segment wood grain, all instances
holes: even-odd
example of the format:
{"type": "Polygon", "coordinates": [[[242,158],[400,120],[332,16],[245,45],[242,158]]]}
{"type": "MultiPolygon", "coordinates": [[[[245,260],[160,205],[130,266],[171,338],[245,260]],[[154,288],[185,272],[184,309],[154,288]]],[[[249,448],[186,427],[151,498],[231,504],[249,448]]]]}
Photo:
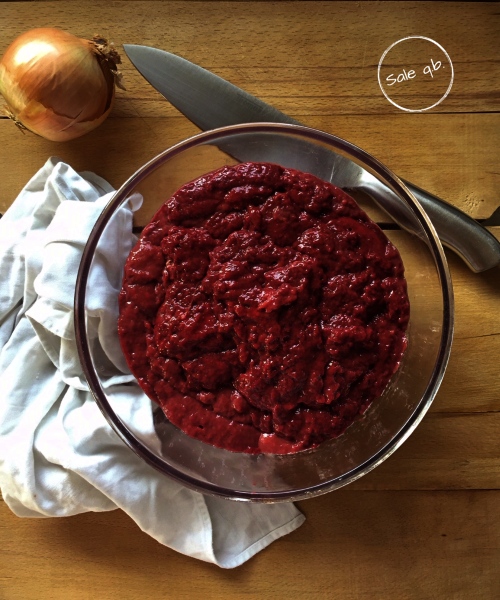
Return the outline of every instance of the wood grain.
{"type": "MultiPolygon", "coordinates": [[[[93,36],[96,27],[117,44],[138,43],[157,46],[175,53],[214,71],[294,116],[348,113],[355,114],[398,114],[398,109],[388,103],[380,92],[376,76],[377,65],[384,51],[395,41],[418,32],[438,41],[451,56],[456,72],[452,94],[432,112],[475,112],[498,111],[500,106],[499,86],[500,78],[497,37],[500,16],[493,2],[401,2],[396,5],[385,2],[107,2],[2,3],[3,32],[0,48],[2,54],[11,39],[28,28],[56,25],[83,37],[93,36]]],[[[147,88],[138,95],[153,112],[148,116],[160,116],[165,109],[154,91],[147,88]]],[[[132,71],[129,63],[125,61],[123,69],[132,91],[137,89],[140,77],[132,71]]]]}
{"type": "MultiPolygon", "coordinates": [[[[447,372],[430,410],[412,436],[382,465],[348,487],[298,504],[308,518],[303,526],[234,570],[226,571],[170,551],[145,534],[121,511],[57,519],[17,519],[0,500],[0,600],[103,600],[147,598],[214,599],[387,600],[488,600],[500,597],[500,382],[498,375],[500,348],[500,267],[475,275],[451,252],[447,250],[455,297],[455,334],[447,372]]],[[[461,208],[476,219],[487,218],[500,203],[500,10],[495,2],[314,2],[134,1],[0,2],[0,55],[15,36],[34,26],[59,26],[85,38],[99,32],[117,43],[140,43],[166,49],[206,67],[308,125],[333,133],[364,148],[400,175],[461,208]],[[399,110],[384,99],[377,82],[377,64],[384,50],[398,39],[419,33],[441,43],[453,61],[456,76],[449,96],[433,110],[413,115],[399,110]]],[[[0,213],[5,211],[29,179],[51,155],[60,157],[79,171],[92,170],[118,188],[138,167],[166,148],[199,131],[153,89],[122,56],[126,91],[119,91],[111,117],[94,132],[66,144],[54,144],[28,133],[23,136],[7,118],[0,118],[0,213]]],[[[388,232],[403,252],[409,243],[405,232],[388,232]]],[[[500,226],[490,229],[500,240],[500,226]]]]}
{"type": "MultiPolygon", "coordinates": [[[[399,10],[391,9],[388,3],[319,2],[268,3],[178,2],[98,3],[28,3],[8,2],[1,4],[2,24],[0,54],[14,37],[29,27],[56,25],[82,36],[91,36],[98,20],[102,33],[120,45],[125,42],[151,44],[179,54],[210,69],[308,125],[334,133],[366,149],[400,175],[461,208],[475,218],[487,218],[500,203],[498,193],[500,177],[496,149],[500,146],[499,95],[500,68],[496,56],[495,32],[499,26],[499,17],[491,3],[399,3],[399,10]],[[426,35],[436,36],[452,56],[457,70],[453,93],[431,113],[407,115],[387,102],[378,88],[376,66],[384,49],[394,41],[395,31],[403,37],[421,26],[430,10],[438,26],[426,25],[426,35]],[[480,34],[481,44],[473,43],[480,34]],[[252,52],[244,40],[251,41],[252,52]]],[[[157,152],[197,131],[141,77],[123,54],[123,70],[128,91],[119,91],[111,119],[96,132],[68,144],[53,144],[29,134],[15,136],[14,126],[5,119],[0,119],[0,160],[20,156],[0,181],[0,211],[4,211],[25,183],[49,154],[58,155],[78,167],[104,172],[116,187],[157,152]]]]}
{"type": "Polygon", "coordinates": [[[19,520],[0,502],[0,535],[2,542],[0,584],[4,600],[64,600],[170,598],[177,600],[264,599],[287,600],[291,597],[307,600],[355,600],[418,599],[489,600],[499,596],[498,568],[500,533],[500,491],[470,492],[373,492],[339,491],[299,504],[308,518],[303,526],[271,546],[235,571],[224,571],[214,566],[187,558],[160,545],[140,532],[122,512],[87,514],[69,518],[45,520],[19,520]]]}
{"type": "MultiPolygon", "coordinates": [[[[425,122],[421,115],[401,115],[377,117],[345,115],[309,119],[307,125],[333,133],[359,146],[376,157],[397,174],[460,208],[475,218],[487,218],[500,204],[500,170],[498,166],[498,149],[500,145],[500,114],[459,114],[455,115],[427,115],[425,122]]],[[[26,183],[50,156],[58,156],[78,170],[91,170],[103,176],[117,188],[140,167],[161,151],[200,131],[183,116],[154,118],[142,116],[138,107],[138,116],[127,118],[112,116],[98,129],[78,139],[62,144],[45,140],[29,132],[22,134],[8,119],[0,119],[0,160],[10,165],[0,179],[0,212],[5,211],[26,183]]]]}

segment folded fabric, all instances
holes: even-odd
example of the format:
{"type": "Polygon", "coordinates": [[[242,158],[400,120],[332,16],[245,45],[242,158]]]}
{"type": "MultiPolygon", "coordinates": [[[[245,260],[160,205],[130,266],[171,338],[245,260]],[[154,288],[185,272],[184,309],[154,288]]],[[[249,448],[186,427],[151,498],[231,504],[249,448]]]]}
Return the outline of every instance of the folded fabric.
{"type": "MultiPolygon", "coordinates": [[[[140,528],[161,543],[187,555],[228,568],[238,566],[275,540],[300,526],[305,518],[293,504],[254,504],[235,502],[196,493],[163,476],[136,456],[111,429],[95,403],[84,378],[77,354],[73,323],[73,299],[76,277],[82,252],[91,229],[114,190],[106,181],[91,173],[78,173],[58,159],[51,158],[29,182],[0,221],[0,449],[0,488],[5,501],[13,512],[20,517],[67,516],[89,511],[107,511],[120,508],[132,518],[140,528]]],[[[154,435],[151,407],[138,388],[123,385],[133,379],[124,362],[116,333],[116,297],[120,284],[109,276],[109,261],[125,259],[135,240],[132,231],[133,212],[140,206],[140,198],[134,198],[120,210],[114,221],[113,246],[101,248],[87,309],[105,358],[113,368],[113,374],[105,383],[110,394],[126,395],[125,410],[129,411],[128,418],[140,433],[154,435]]]]}

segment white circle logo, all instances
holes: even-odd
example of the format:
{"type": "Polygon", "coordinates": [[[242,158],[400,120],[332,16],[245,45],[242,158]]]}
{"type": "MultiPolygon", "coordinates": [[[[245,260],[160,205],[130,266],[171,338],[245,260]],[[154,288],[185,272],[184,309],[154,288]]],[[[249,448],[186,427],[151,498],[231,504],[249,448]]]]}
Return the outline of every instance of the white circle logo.
{"type": "Polygon", "coordinates": [[[415,113],[431,110],[443,101],[448,95],[452,87],[454,79],[454,71],[451,59],[445,49],[437,42],[428,37],[420,36],[408,36],[395,42],[385,50],[379,62],[377,75],[380,88],[386,99],[393,105],[403,111],[415,113]],[[422,103],[426,105],[421,108],[422,103]]]}

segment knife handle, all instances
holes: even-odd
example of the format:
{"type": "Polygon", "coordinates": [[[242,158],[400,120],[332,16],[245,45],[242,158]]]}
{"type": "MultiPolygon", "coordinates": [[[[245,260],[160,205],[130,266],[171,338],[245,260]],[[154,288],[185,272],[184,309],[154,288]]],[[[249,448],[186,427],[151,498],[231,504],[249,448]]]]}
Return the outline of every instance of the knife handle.
{"type": "Polygon", "coordinates": [[[460,256],[472,271],[478,273],[500,265],[500,243],[489,231],[468,215],[455,207],[409,182],[403,181],[420,203],[432,222],[442,243],[460,256]]]}

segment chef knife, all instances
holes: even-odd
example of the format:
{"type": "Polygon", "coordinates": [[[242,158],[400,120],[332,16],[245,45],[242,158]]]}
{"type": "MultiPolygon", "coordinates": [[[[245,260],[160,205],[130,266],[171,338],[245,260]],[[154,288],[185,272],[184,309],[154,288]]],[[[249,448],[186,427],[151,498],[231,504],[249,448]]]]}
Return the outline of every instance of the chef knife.
{"type": "MultiPolygon", "coordinates": [[[[130,60],[147,81],[200,129],[205,130],[244,123],[263,122],[283,123],[300,126],[299,122],[295,120],[216,75],[178,56],[162,50],[146,46],[125,44],[124,49],[130,60]]],[[[307,143],[296,139],[290,148],[290,140],[280,145],[278,138],[278,144],[273,143],[270,156],[253,156],[251,146],[221,148],[239,160],[262,160],[274,162],[287,155],[287,166],[292,167],[289,160],[294,156],[301,156],[300,168],[330,181],[335,185],[349,191],[361,190],[370,196],[389,213],[397,223],[409,231],[415,231],[412,218],[392,191],[364,169],[344,156],[322,148],[299,153],[299,146],[307,143]],[[304,153],[310,157],[310,169],[304,168],[304,153]]],[[[482,272],[500,264],[500,244],[496,238],[476,221],[455,207],[409,182],[404,182],[423,207],[434,226],[443,244],[457,253],[474,272],[482,272]]]]}

